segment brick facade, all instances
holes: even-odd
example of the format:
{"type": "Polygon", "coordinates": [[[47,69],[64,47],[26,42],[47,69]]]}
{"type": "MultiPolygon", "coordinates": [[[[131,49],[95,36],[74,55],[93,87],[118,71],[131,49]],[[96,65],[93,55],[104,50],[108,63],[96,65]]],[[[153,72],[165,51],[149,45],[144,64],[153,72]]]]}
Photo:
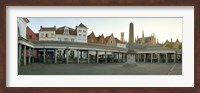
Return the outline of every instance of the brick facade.
{"type": "Polygon", "coordinates": [[[32,30],[27,26],[26,33],[26,38],[29,40],[38,40],[38,38],[32,30]]]}

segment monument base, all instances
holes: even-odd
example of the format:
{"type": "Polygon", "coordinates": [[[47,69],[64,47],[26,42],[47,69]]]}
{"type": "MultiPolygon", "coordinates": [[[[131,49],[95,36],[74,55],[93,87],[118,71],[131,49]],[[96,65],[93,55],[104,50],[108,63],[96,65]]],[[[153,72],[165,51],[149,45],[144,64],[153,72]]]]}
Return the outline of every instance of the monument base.
{"type": "Polygon", "coordinates": [[[127,63],[122,66],[127,67],[136,67],[137,65],[135,61],[135,54],[127,54],[127,63]]]}

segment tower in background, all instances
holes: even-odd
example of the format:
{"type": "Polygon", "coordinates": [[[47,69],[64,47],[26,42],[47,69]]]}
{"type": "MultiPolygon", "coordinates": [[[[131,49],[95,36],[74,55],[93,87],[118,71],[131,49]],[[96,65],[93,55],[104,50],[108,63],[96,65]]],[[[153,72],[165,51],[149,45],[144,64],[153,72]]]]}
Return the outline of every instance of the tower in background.
{"type": "Polygon", "coordinates": [[[121,41],[124,42],[124,32],[121,32],[121,41]]]}

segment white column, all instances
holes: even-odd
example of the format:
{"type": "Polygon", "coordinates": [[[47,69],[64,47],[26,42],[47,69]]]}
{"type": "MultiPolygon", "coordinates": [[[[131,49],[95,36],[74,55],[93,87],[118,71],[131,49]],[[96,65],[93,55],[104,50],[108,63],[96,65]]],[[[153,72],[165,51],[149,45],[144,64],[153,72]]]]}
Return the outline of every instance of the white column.
{"type": "Polygon", "coordinates": [[[81,51],[77,50],[77,62],[79,65],[79,56],[80,58],[79,52],[81,51]]]}
{"type": "Polygon", "coordinates": [[[151,53],[151,64],[153,60],[153,53],[151,53]]]}
{"type": "Polygon", "coordinates": [[[21,64],[21,58],[22,46],[23,45],[19,44],[18,57],[18,65],[20,68],[21,64]]]}
{"type": "Polygon", "coordinates": [[[166,52],[166,63],[168,63],[168,56],[166,52]]]}
{"type": "Polygon", "coordinates": [[[70,50],[66,49],[65,51],[66,59],[66,64],[68,64],[69,60],[68,62],[69,56],[68,50],[69,51],[70,50]]]}
{"type": "Polygon", "coordinates": [[[87,59],[89,65],[90,62],[90,59],[89,50],[87,51],[87,55],[88,61],[87,59]]]}
{"type": "Polygon", "coordinates": [[[26,64],[26,46],[24,46],[24,52],[23,50],[24,54],[23,57],[24,55],[24,67],[26,64]]]}
{"type": "Polygon", "coordinates": [[[45,65],[46,59],[46,49],[44,47],[43,52],[43,62],[45,65]]]}
{"type": "Polygon", "coordinates": [[[55,59],[54,57],[55,60],[55,64],[57,64],[57,49],[55,49],[54,54],[55,59]]]}
{"type": "Polygon", "coordinates": [[[105,51],[105,63],[107,63],[107,51],[105,51]]]}
{"type": "Polygon", "coordinates": [[[176,63],[176,53],[174,53],[174,63],[176,63]]]}
{"type": "Polygon", "coordinates": [[[31,64],[31,48],[29,46],[29,64],[31,64]]]}
{"type": "Polygon", "coordinates": [[[160,63],[160,53],[158,53],[158,63],[160,63]]]}

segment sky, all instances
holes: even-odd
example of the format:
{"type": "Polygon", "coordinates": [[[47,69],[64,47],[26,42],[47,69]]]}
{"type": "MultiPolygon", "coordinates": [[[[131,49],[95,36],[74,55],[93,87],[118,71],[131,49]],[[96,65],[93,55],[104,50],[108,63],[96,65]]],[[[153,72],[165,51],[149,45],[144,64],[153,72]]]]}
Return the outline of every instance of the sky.
{"type": "Polygon", "coordinates": [[[67,26],[75,29],[75,26],[80,25],[78,24],[83,23],[86,27],[90,28],[88,30],[88,35],[93,31],[97,37],[98,36],[104,33],[104,37],[111,35],[113,33],[114,36],[120,39],[120,33],[123,32],[124,32],[125,37],[124,35],[126,41],[128,41],[129,31],[129,24],[132,22],[134,25],[134,38],[138,36],[139,38],[142,37],[142,31],[144,31],[144,36],[151,36],[151,34],[155,33],[156,38],[159,39],[159,43],[163,43],[167,40],[169,40],[170,41],[172,37],[173,42],[176,41],[177,37],[182,43],[182,18],[112,18],[97,18],[93,17],[91,18],[28,18],[30,22],[28,25],[33,31],[33,32],[38,33],[38,31],[40,28],[40,26],[47,27],[52,27],[55,25],[56,27],[67,26]]]}

